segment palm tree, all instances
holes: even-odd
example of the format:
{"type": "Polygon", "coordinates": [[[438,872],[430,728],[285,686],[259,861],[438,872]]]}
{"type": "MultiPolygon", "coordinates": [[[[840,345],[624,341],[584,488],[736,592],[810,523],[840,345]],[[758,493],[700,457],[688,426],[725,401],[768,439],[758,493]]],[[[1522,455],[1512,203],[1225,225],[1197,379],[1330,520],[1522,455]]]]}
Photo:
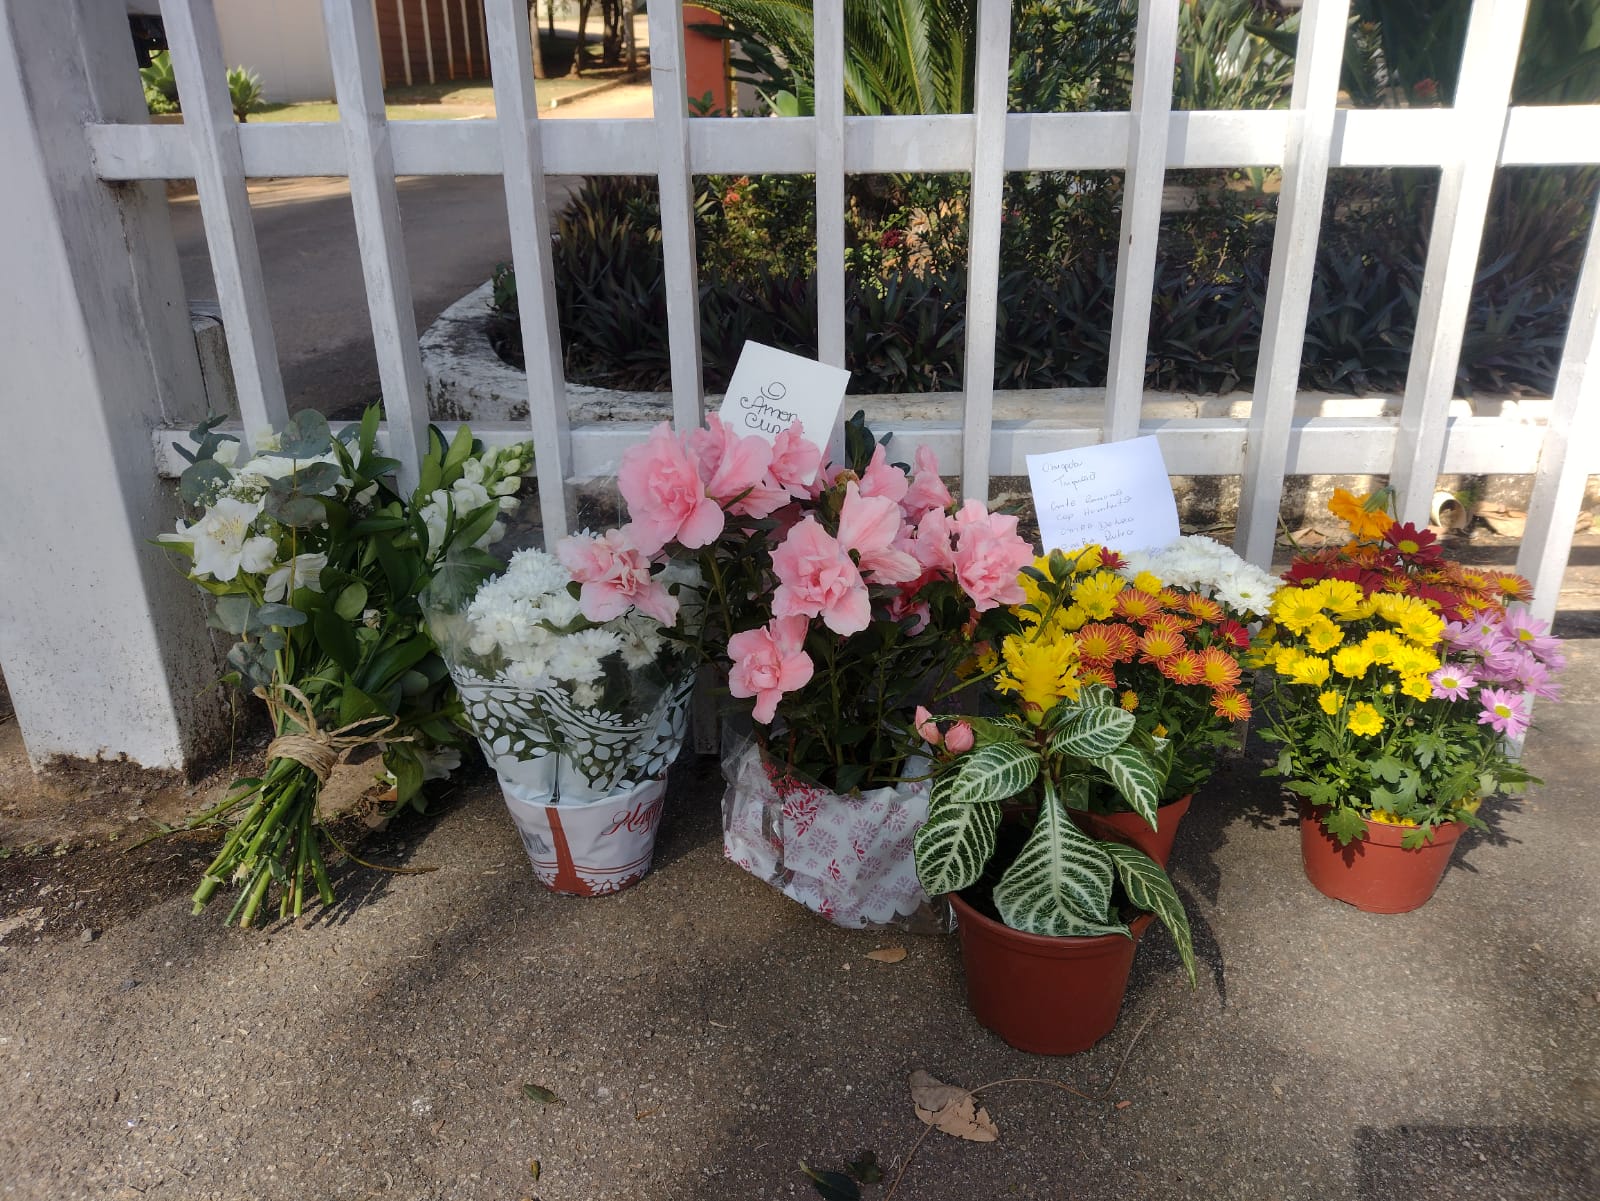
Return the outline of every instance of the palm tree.
{"type": "MultiPolygon", "coordinates": [[[[868,116],[971,112],[972,107],[976,28],[976,0],[845,0],[845,92],[848,111],[868,116]]],[[[769,100],[786,92],[793,102],[773,106],[798,114],[813,112],[815,65],[812,4],[807,0],[701,0],[728,22],[727,36],[748,46],[751,64],[763,71],[769,100]]]]}

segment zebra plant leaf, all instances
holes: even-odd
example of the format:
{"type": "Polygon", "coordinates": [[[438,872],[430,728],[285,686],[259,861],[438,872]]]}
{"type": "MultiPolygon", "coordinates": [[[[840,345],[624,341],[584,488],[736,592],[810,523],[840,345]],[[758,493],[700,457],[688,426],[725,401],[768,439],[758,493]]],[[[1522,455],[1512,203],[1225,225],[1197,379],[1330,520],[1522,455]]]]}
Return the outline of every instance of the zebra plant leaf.
{"type": "Polygon", "coordinates": [[[1117,707],[1092,706],[1079,709],[1058,728],[1049,743],[1050,753],[1092,759],[1110,754],[1126,742],[1136,723],[1134,714],[1117,707]]]}
{"type": "Polygon", "coordinates": [[[914,840],[914,858],[919,880],[930,897],[959,891],[975,883],[994,852],[1001,808],[996,802],[965,803],[952,800],[949,793],[955,778],[947,776],[935,782],[931,793],[928,819],[916,833],[914,840]]]}
{"type": "Polygon", "coordinates": [[[997,742],[974,750],[960,759],[949,790],[949,798],[957,803],[978,804],[1003,800],[1022,793],[1035,781],[1041,763],[1037,752],[1019,744],[1007,742],[997,742]]]}
{"type": "Polygon", "coordinates": [[[1163,774],[1149,756],[1136,747],[1124,745],[1108,753],[1092,758],[1092,762],[1105,772],[1119,793],[1132,809],[1147,821],[1153,830],[1157,824],[1156,812],[1165,780],[1163,774]]]}
{"type": "Polygon", "coordinates": [[[1112,861],[1098,843],[1086,836],[1070,821],[1052,786],[1048,785],[1037,825],[1016,860],[1004,874],[992,895],[1000,916],[1007,926],[1027,933],[1058,936],[1127,933],[1127,927],[1108,921],[1113,877],[1112,861]]]}
{"type": "Polygon", "coordinates": [[[1171,934],[1194,987],[1197,983],[1192,933],[1184,907],[1168,875],[1147,855],[1133,847],[1114,843],[1100,844],[1112,860],[1130,901],[1138,908],[1156,914],[1171,934]]]}

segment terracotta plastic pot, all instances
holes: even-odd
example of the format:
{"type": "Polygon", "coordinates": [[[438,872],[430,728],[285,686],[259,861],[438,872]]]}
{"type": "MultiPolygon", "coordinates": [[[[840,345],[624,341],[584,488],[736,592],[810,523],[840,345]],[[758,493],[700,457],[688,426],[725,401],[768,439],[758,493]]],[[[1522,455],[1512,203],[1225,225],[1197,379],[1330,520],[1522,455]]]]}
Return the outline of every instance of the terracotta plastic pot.
{"type": "Polygon", "coordinates": [[[1404,913],[1425,905],[1436,889],[1466,824],[1452,821],[1435,828],[1433,840],[1413,849],[1403,848],[1402,841],[1411,828],[1367,820],[1367,836],[1343,846],[1323,827],[1320,810],[1301,803],[1301,843],[1304,868],[1308,880],[1323,894],[1369,913],[1404,913]]]}
{"type": "Polygon", "coordinates": [[[1130,924],[1131,937],[1116,934],[1092,937],[1050,937],[1022,933],[982,914],[957,893],[949,897],[957,915],[969,1005],[980,1023],[1020,1050],[1038,1054],[1063,1055],[1085,1051],[1115,1028],[1139,939],[1154,919],[1152,914],[1142,914],[1130,924]]]}
{"type": "Polygon", "coordinates": [[[1188,810],[1193,798],[1192,793],[1159,807],[1156,814],[1157,826],[1153,830],[1144,818],[1133,811],[1109,814],[1073,811],[1071,815],[1080,828],[1101,839],[1117,841],[1135,847],[1151,857],[1165,870],[1179,825],[1188,810]]]}

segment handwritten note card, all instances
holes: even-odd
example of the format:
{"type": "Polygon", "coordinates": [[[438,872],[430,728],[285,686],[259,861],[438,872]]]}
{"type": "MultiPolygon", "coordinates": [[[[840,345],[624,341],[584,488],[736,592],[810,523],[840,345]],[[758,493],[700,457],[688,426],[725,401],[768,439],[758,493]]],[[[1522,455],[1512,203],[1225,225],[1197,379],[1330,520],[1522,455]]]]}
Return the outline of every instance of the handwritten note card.
{"type": "Polygon", "coordinates": [[[849,378],[849,372],[754,342],[745,342],[719,414],[724,423],[743,435],[758,434],[770,442],[796,420],[802,421],[805,438],[822,449],[825,457],[849,378]]]}
{"type": "Polygon", "coordinates": [[[1174,494],[1156,437],[1146,437],[1047,454],[1026,456],[1043,548],[1069,550],[1094,541],[1122,551],[1162,547],[1180,536],[1174,494]]]}

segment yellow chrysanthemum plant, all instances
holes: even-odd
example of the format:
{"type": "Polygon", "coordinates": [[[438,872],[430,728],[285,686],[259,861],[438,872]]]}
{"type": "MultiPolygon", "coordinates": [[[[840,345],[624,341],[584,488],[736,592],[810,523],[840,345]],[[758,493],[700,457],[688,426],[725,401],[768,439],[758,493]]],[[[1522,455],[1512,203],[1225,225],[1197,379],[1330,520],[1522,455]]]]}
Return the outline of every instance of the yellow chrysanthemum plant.
{"type": "MultiPolygon", "coordinates": [[[[1171,932],[1192,982],[1195,974],[1192,939],[1184,908],[1166,872],[1146,854],[1130,846],[1096,839],[1076,825],[1069,811],[1085,809],[1094,790],[1113,789],[1137,812],[1153,814],[1163,789],[1168,761],[1167,744],[1139,729],[1136,718],[1104,683],[1084,681],[1081,643],[1062,616],[1075,604],[1074,565],[1059,551],[1023,573],[1031,599],[1016,612],[1016,629],[1004,636],[973,685],[984,692],[986,716],[943,715],[932,720],[964,722],[973,734],[969,750],[942,755],[933,783],[928,818],[915,837],[915,859],[921,883],[931,896],[957,892],[1013,929],[1048,936],[1129,935],[1129,922],[1139,911],[1155,913],[1171,932]]],[[[1111,589],[1110,581],[1098,580],[1092,587],[1111,589]]]]}
{"type": "Polygon", "coordinates": [[[1321,814],[1322,825],[1343,845],[1366,835],[1368,821],[1407,827],[1402,845],[1414,848],[1432,840],[1436,826],[1452,821],[1484,829],[1476,813],[1482,798],[1533,780],[1507,741],[1527,728],[1528,698],[1555,695],[1551,678],[1562,662],[1556,638],[1511,602],[1527,598],[1529,584],[1519,576],[1486,574],[1445,559],[1434,535],[1390,517],[1386,492],[1359,498],[1339,489],[1329,508],[1352,529],[1350,542],[1297,555],[1272,603],[1270,618],[1252,654],[1254,665],[1270,673],[1261,738],[1280,746],[1277,762],[1267,770],[1321,814]]]}

